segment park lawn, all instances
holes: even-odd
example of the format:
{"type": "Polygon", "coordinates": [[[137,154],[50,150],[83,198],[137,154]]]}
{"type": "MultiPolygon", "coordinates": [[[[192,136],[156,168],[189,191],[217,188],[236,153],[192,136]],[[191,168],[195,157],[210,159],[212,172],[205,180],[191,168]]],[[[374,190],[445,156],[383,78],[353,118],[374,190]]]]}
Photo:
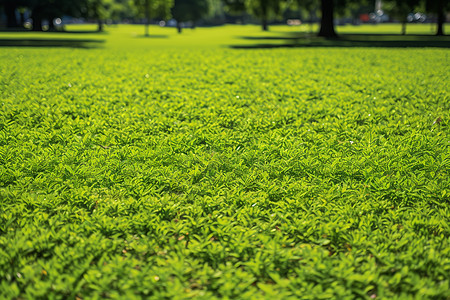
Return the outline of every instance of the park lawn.
{"type": "MultiPolygon", "coordinates": [[[[0,47],[28,47],[85,48],[102,48],[107,51],[154,50],[193,49],[191,50],[226,48],[253,48],[292,47],[312,47],[316,46],[335,47],[429,47],[450,48],[450,36],[439,37],[433,36],[435,29],[434,24],[408,24],[406,36],[400,36],[401,24],[386,24],[353,26],[349,25],[337,26],[337,31],[341,36],[341,40],[317,38],[315,33],[318,29],[317,24],[312,25],[305,24],[298,26],[271,26],[269,32],[262,31],[260,26],[252,25],[239,26],[235,25],[190,29],[185,27],[182,34],[178,34],[175,28],[163,27],[151,25],[149,30],[150,36],[144,37],[144,25],[111,25],[106,27],[108,31],[101,33],[96,33],[96,25],[89,24],[85,25],[67,25],[66,28],[69,33],[51,32],[0,32],[0,47]],[[367,40],[366,44],[360,41],[367,40]]],[[[446,24],[444,32],[450,32],[450,24],[446,24]]]]}
{"type": "Polygon", "coordinates": [[[0,138],[0,299],[190,298],[281,299],[445,299],[449,298],[450,248],[450,121],[449,53],[447,37],[430,39],[411,47],[396,47],[382,39],[383,47],[355,47],[354,40],[345,47],[338,41],[312,40],[322,47],[288,39],[296,32],[292,27],[273,27],[270,33],[262,33],[257,26],[230,26],[189,30],[178,36],[173,28],[151,27],[151,38],[144,38],[142,25],[109,27],[107,33],[0,33],[0,138]]]}

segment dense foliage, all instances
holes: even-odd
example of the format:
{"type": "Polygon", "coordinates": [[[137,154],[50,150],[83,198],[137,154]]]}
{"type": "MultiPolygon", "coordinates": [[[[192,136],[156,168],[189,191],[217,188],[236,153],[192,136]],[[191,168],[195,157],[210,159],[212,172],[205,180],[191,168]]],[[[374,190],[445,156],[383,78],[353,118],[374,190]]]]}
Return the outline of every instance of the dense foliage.
{"type": "MultiPolygon", "coordinates": [[[[254,27],[230,27],[189,31],[190,39],[171,35],[162,40],[132,38],[133,26],[111,29],[109,35],[88,36],[107,39],[101,49],[0,48],[0,223],[0,299],[176,298],[195,297],[202,299],[227,298],[304,299],[444,299],[449,296],[450,250],[450,131],[449,70],[447,49],[311,48],[260,50],[236,50],[220,47],[222,42],[244,32],[254,36],[259,30],[254,27]]],[[[151,28],[159,34],[170,34],[162,29],[151,28]]],[[[82,37],[73,33],[72,40],[82,37]]]]}

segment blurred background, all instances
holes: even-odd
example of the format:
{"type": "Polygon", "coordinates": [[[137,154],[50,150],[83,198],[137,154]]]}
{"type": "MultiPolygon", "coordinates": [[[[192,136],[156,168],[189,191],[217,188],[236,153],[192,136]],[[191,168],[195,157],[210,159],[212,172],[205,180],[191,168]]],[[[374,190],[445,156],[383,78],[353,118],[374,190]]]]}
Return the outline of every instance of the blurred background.
{"type": "Polygon", "coordinates": [[[65,31],[69,24],[96,24],[96,30],[100,32],[105,30],[105,26],[120,24],[144,24],[145,35],[149,35],[149,25],[157,25],[161,27],[172,27],[181,34],[185,28],[216,26],[227,24],[259,24],[262,31],[269,31],[271,25],[282,24],[294,27],[309,25],[312,32],[324,37],[336,37],[335,26],[349,24],[357,26],[363,24],[396,23],[401,25],[401,33],[405,34],[409,23],[433,23],[433,34],[444,35],[444,27],[450,7],[450,1],[444,0],[0,0],[0,29],[7,31],[48,31],[52,32],[65,31]]]}

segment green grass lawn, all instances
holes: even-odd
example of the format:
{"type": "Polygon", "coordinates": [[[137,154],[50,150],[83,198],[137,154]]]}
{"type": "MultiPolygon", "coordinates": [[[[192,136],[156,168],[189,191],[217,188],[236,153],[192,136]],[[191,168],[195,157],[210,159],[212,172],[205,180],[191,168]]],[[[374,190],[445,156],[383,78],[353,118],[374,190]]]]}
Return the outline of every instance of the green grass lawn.
{"type": "Polygon", "coordinates": [[[393,36],[400,25],[340,27],[341,40],[324,40],[309,35],[309,27],[272,26],[270,33],[264,33],[256,26],[231,26],[189,29],[179,36],[174,28],[150,27],[151,38],[143,37],[143,26],[109,26],[106,33],[0,33],[0,299],[181,299],[188,298],[209,299],[447,299],[450,295],[450,133],[449,38],[422,35],[430,31],[430,25],[408,27],[418,35],[393,36]],[[366,40],[360,33],[371,32],[366,40]]]}
{"type": "MultiPolygon", "coordinates": [[[[69,48],[103,48],[107,51],[118,50],[122,51],[141,50],[193,49],[242,48],[306,47],[394,47],[402,48],[407,47],[427,47],[450,48],[450,36],[438,37],[434,36],[435,29],[433,24],[408,24],[407,36],[400,36],[401,24],[380,24],[382,25],[342,26],[337,26],[337,31],[341,36],[339,40],[333,39],[329,40],[316,37],[317,25],[312,28],[308,25],[294,26],[271,26],[271,31],[263,32],[259,26],[253,25],[238,26],[234,25],[206,28],[184,29],[182,34],[178,34],[174,28],[150,26],[150,37],[144,37],[144,25],[130,25],[108,26],[105,33],[96,33],[96,25],[71,25],[65,26],[69,33],[31,32],[0,32],[0,47],[46,47],[69,48]]],[[[445,32],[450,32],[450,26],[445,26],[445,32]]]]}

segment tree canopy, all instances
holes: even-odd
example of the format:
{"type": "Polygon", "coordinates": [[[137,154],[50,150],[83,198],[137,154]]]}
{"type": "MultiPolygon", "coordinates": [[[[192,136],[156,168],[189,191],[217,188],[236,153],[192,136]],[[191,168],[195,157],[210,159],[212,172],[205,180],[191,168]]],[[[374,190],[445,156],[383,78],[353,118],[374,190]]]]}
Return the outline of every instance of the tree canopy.
{"type": "MultiPolygon", "coordinates": [[[[148,25],[153,18],[164,19],[175,18],[179,32],[181,32],[183,23],[189,22],[194,26],[199,21],[214,17],[218,20],[223,20],[224,14],[240,14],[247,17],[251,15],[255,18],[259,19],[263,30],[268,30],[270,23],[283,15],[288,8],[290,17],[298,12],[298,18],[305,13],[309,16],[309,22],[319,9],[320,25],[319,36],[328,37],[336,37],[335,24],[336,15],[347,15],[360,13],[361,9],[370,9],[375,7],[375,0],[0,0],[0,4],[6,17],[6,27],[18,27],[23,26],[23,11],[27,11],[32,20],[33,30],[43,30],[42,25],[44,20],[48,20],[49,30],[55,30],[53,20],[65,16],[80,17],[98,22],[98,31],[102,31],[105,20],[114,20],[133,19],[146,24],[146,35],[148,35],[148,25]],[[16,19],[16,12],[20,12],[21,20],[16,19]]],[[[420,8],[437,19],[437,35],[444,35],[445,11],[450,10],[450,1],[446,0],[383,0],[383,9],[403,24],[402,34],[406,34],[407,15],[420,8]]]]}
{"type": "Polygon", "coordinates": [[[182,22],[192,22],[194,27],[196,22],[199,20],[209,12],[209,4],[207,0],[175,0],[174,5],[172,9],[172,14],[173,18],[177,21],[177,27],[179,32],[183,31],[182,30],[182,22]]]}
{"type": "Polygon", "coordinates": [[[135,15],[141,17],[145,17],[145,35],[148,36],[149,34],[148,28],[150,23],[150,19],[153,17],[158,17],[162,19],[168,19],[171,15],[170,11],[173,6],[174,2],[173,0],[133,0],[135,15]]]}
{"type": "Polygon", "coordinates": [[[436,35],[444,35],[444,27],[443,25],[445,21],[445,12],[450,10],[450,1],[446,0],[425,0],[425,3],[426,11],[432,14],[434,14],[437,18],[437,30],[436,35]]]}
{"type": "Polygon", "coordinates": [[[408,21],[407,18],[408,14],[414,11],[416,7],[420,5],[421,0],[386,0],[383,4],[385,8],[389,13],[390,14],[397,18],[402,24],[402,34],[405,35],[406,33],[406,25],[408,21]]]}

